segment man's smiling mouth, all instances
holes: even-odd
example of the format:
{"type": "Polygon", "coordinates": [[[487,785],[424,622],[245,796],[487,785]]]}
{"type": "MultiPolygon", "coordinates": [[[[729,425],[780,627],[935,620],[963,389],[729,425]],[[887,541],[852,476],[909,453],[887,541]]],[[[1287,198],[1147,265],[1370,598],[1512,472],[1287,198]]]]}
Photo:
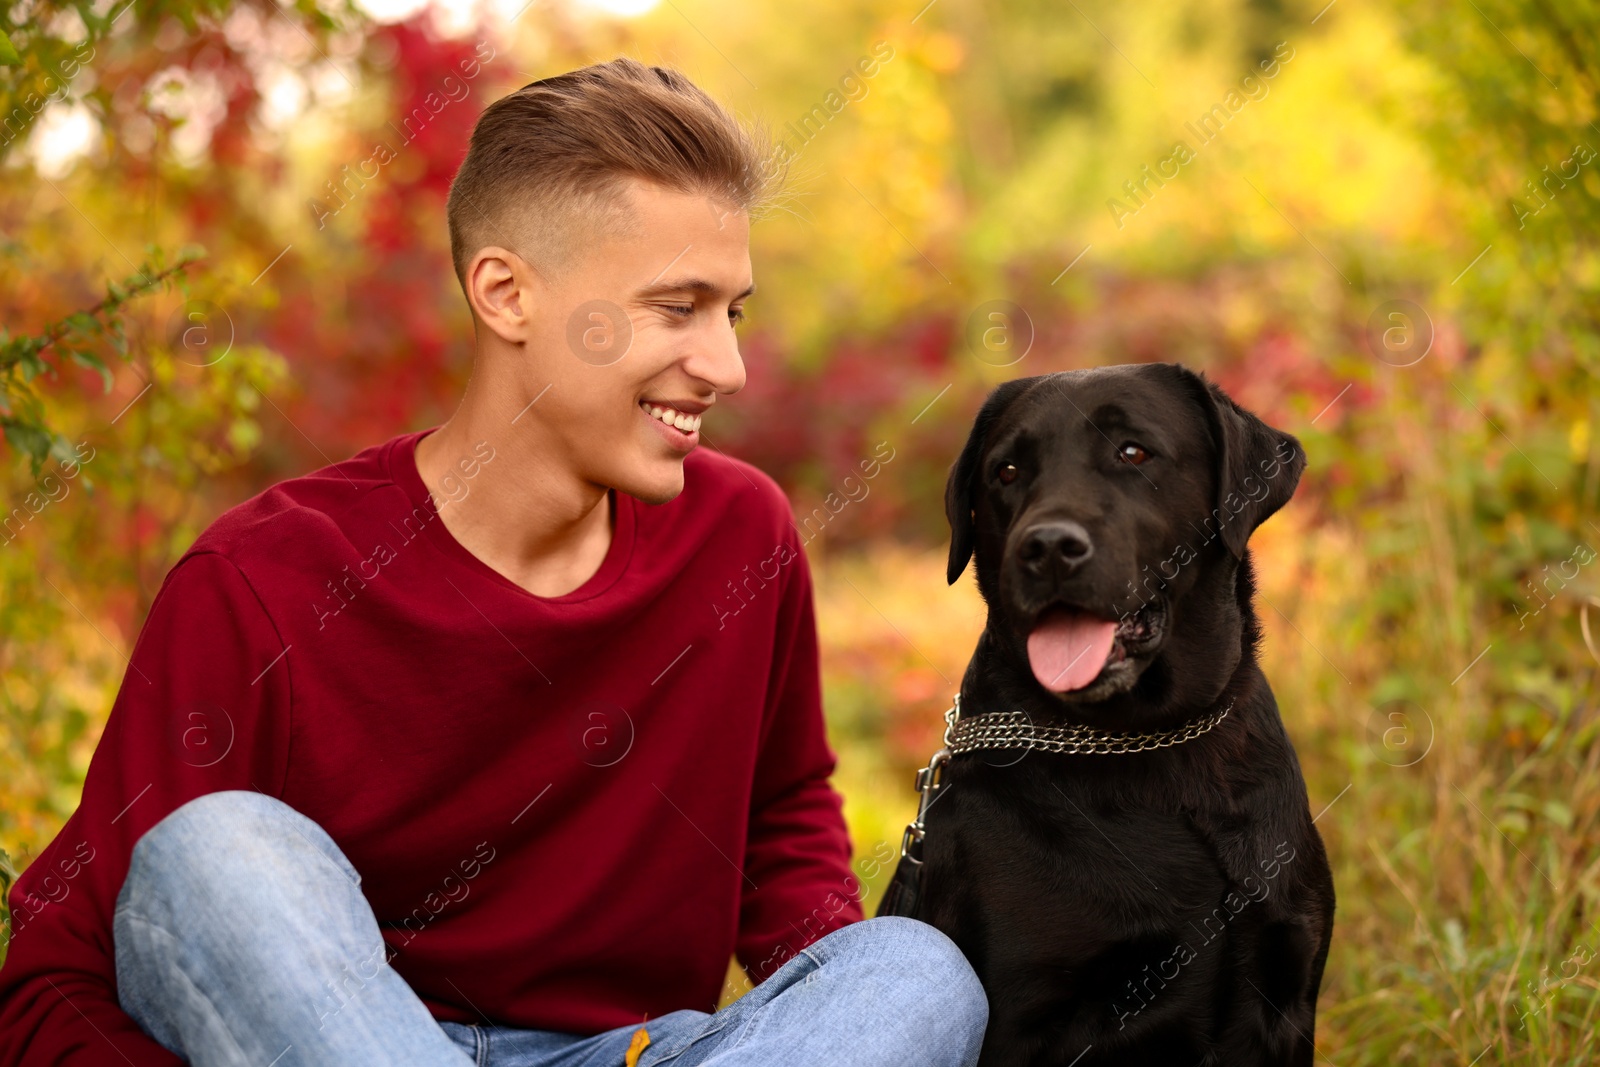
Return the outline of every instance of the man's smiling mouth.
{"type": "Polygon", "coordinates": [[[702,415],[686,413],[670,406],[649,401],[641,400],[638,405],[647,415],[687,435],[692,434],[700,428],[702,415]]]}

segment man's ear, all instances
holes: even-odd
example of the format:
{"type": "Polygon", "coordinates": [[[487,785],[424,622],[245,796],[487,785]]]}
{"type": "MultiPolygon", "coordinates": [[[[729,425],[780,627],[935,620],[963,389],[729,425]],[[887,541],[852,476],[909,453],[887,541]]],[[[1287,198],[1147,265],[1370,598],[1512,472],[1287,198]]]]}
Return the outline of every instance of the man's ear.
{"type": "Polygon", "coordinates": [[[1012,401],[1032,384],[1040,380],[1040,375],[1005,382],[991,392],[979,410],[963,450],[952,466],[947,481],[945,496],[946,513],[952,533],[947,569],[947,583],[953,585],[963,572],[974,551],[975,537],[974,509],[979,472],[977,468],[985,447],[989,432],[1012,401]]]}
{"type": "Polygon", "coordinates": [[[1242,560],[1249,537],[1257,527],[1286,504],[1292,496],[1307,465],[1307,456],[1297,437],[1274,428],[1240,406],[1202,373],[1192,377],[1204,387],[1204,398],[1218,448],[1216,467],[1218,488],[1211,518],[1219,527],[1224,544],[1235,558],[1242,560]]]}
{"type": "Polygon", "coordinates": [[[510,344],[524,341],[533,318],[533,308],[536,298],[532,287],[540,281],[536,268],[516,253],[497,246],[486,246],[473,255],[466,268],[465,281],[469,305],[476,320],[510,344]]]}

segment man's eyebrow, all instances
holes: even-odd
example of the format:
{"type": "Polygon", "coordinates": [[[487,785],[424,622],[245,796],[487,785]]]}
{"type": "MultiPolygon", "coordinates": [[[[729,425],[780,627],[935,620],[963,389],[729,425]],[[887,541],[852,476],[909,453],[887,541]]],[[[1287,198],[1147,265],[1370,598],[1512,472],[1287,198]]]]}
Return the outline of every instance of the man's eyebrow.
{"type": "MultiPolygon", "coordinates": [[[[701,295],[716,296],[722,292],[721,286],[704,279],[691,277],[682,279],[674,279],[652,283],[636,291],[635,296],[641,298],[650,298],[685,292],[691,292],[701,295]]],[[[732,299],[737,300],[747,297],[755,292],[757,286],[753,283],[742,292],[735,295],[732,299]]]]}

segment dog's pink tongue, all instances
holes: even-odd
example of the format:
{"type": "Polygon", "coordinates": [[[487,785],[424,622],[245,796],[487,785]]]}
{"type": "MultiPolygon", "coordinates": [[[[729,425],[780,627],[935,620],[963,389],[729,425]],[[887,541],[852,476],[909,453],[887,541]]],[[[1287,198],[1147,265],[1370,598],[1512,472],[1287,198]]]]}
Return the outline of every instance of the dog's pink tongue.
{"type": "Polygon", "coordinates": [[[1104,666],[1114,643],[1116,623],[1100,619],[1083,612],[1058,609],[1048,612],[1030,634],[1027,643],[1030,665],[1038,681],[1050,691],[1064,692],[1083,688],[1096,678],[1104,666]]]}

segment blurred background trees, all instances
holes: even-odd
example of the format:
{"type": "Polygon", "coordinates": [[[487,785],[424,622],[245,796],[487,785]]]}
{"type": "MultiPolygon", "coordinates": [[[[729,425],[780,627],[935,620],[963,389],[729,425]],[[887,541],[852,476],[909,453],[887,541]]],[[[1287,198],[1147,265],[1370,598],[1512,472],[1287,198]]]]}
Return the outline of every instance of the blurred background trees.
{"type": "MultiPolygon", "coordinates": [[[[528,81],[620,53],[675,67],[798,151],[787,199],[753,230],[759,285],[743,340],[750,384],[706,420],[706,440],[778,476],[805,517],[886,441],[894,459],[807,544],[817,576],[828,711],[859,857],[892,849],[911,810],[910,769],[926,760],[983,618],[971,581],[944,587],[942,482],[982,394],[1005,378],[1117,362],[1173,359],[1207,371],[1247,407],[1303,439],[1312,461],[1295,501],[1256,536],[1269,671],[1305,767],[1342,896],[1318,1042],[1333,1063],[1588,1063],[1596,1056],[1597,716],[1600,518],[1600,321],[1600,8],[1574,0],[1123,3],[819,1],[799,8],[709,0],[497,3],[21,3],[1,11],[0,216],[0,470],[0,818],[1,878],[27,864],[75,807],[83,774],[149,600],[172,562],[217,513],[262,488],[448,414],[469,366],[470,326],[449,266],[443,198],[480,107],[528,81]]],[[[888,873],[862,867],[875,896],[888,873]]]]}

